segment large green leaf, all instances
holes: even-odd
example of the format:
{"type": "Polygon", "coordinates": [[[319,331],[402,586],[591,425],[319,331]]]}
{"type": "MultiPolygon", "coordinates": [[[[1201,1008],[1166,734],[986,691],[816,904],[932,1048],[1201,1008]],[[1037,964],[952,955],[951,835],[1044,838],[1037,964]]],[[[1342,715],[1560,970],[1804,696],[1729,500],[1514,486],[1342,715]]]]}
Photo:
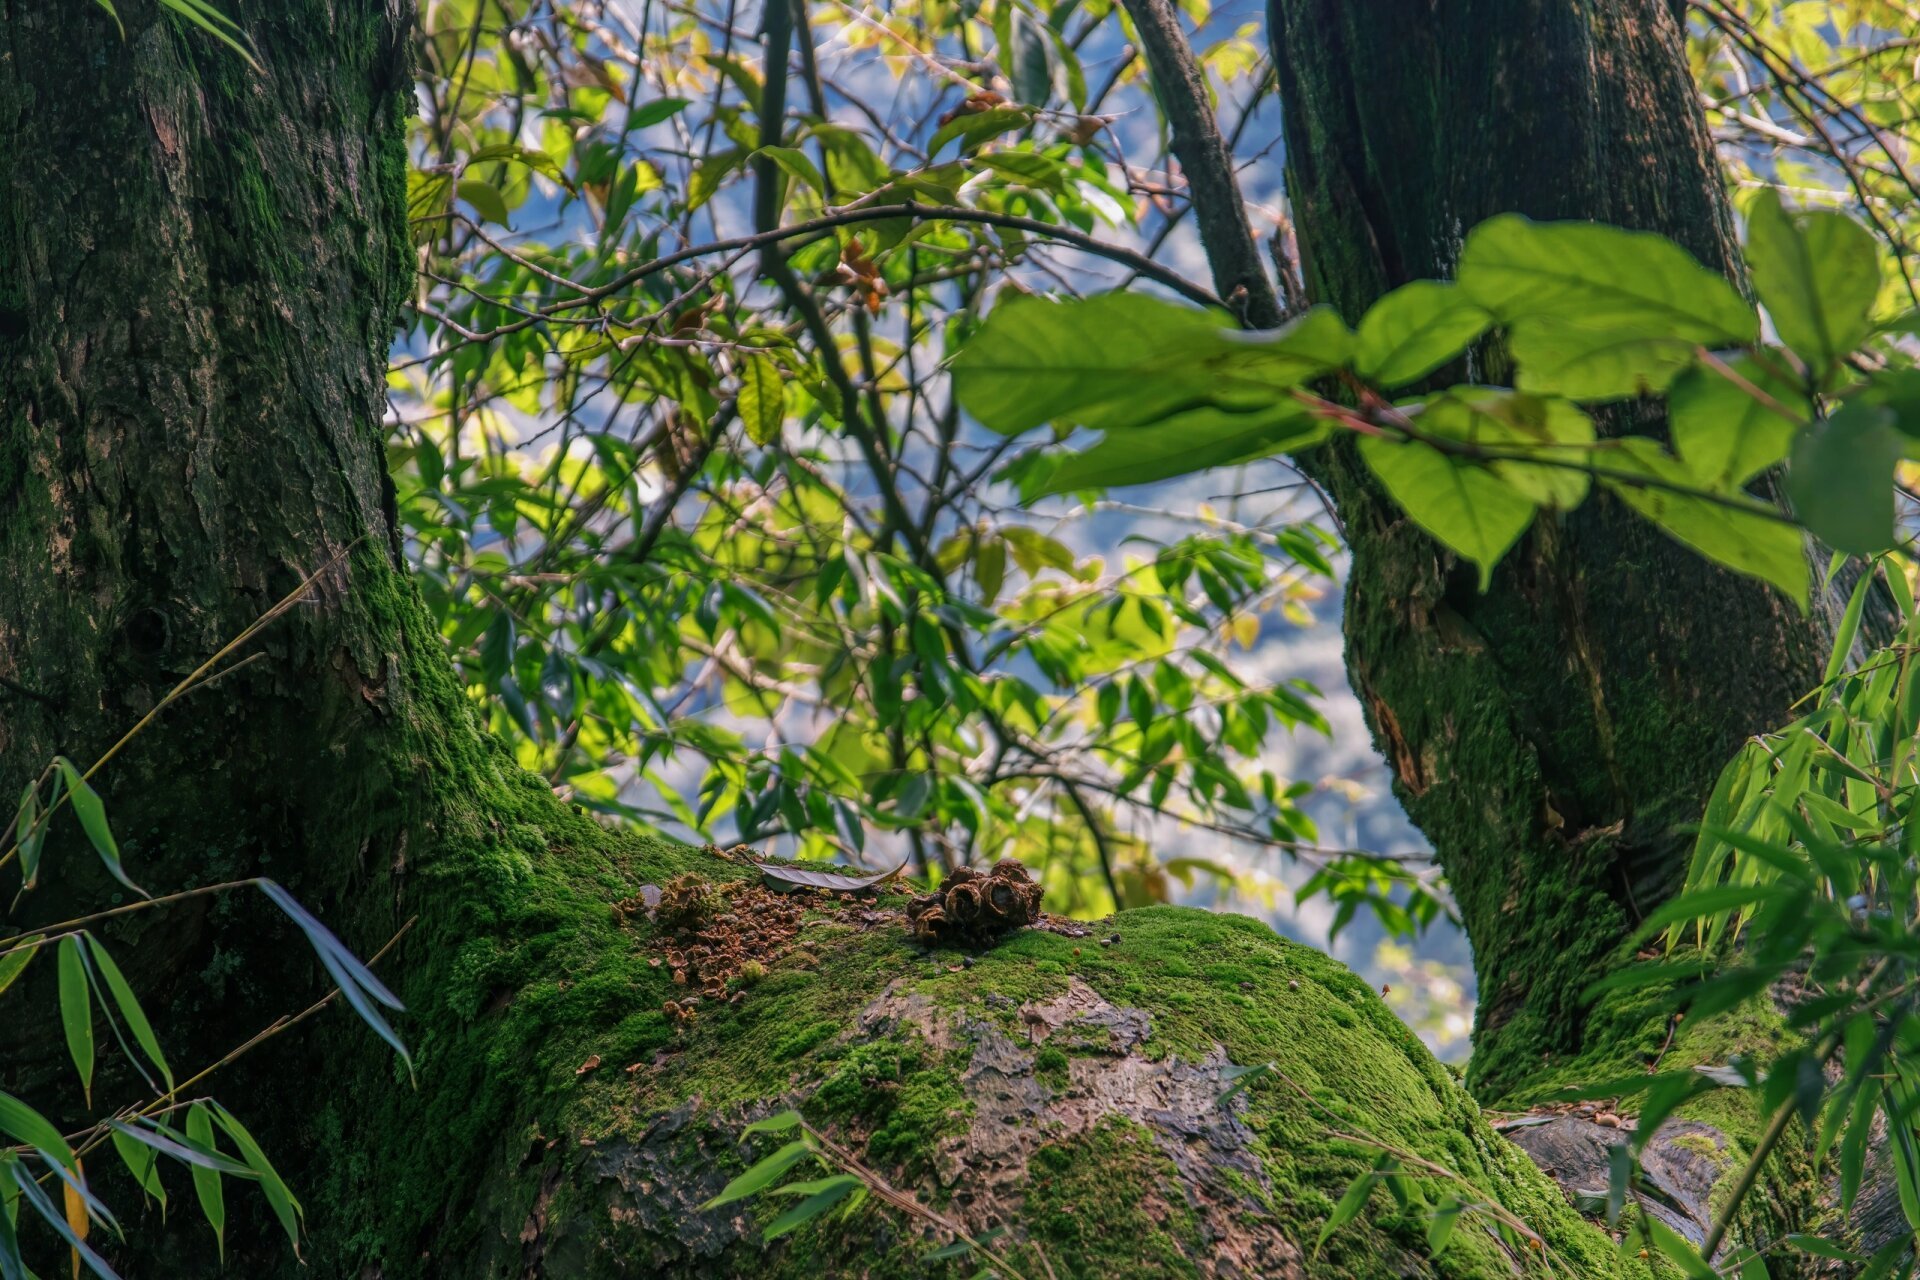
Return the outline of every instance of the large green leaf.
{"type": "Polygon", "coordinates": [[[1591,420],[1577,406],[1567,400],[1520,394],[1498,388],[1461,386],[1424,400],[1416,421],[1421,432],[1505,451],[1525,451],[1543,459],[1538,463],[1513,460],[1491,461],[1491,470],[1526,499],[1539,504],[1568,511],[1585,499],[1589,486],[1589,450],[1596,436],[1591,420]]]}
{"type": "Polygon", "coordinates": [[[1087,449],[1059,454],[1043,461],[1022,484],[1023,498],[1145,483],[1312,446],[1325,438],[1328,428],[1297,404],[1285,400],[1269,408],[1240,414],[1211,407],[1184,412],[1157,426],[1112,431],[1087,449]]]}
{"type": "Polygon", "coordinates": [[[1509,348],[1516,364],[1515,385],[1523,391],[1595,401],[1661,393],[1693,362],[1696,345],[1692,340],[1666,333],[1649,332],[1646,326],[1630,321],[1542,316],[1515,321],[1509,328],[1509,348]]]}
{"type": "Polygon", "coordinates": [[[1788,478],[1788,492],[1796,514],[1813,534],[1834,549],[1863,557],[1888,548],[1894,540],[1894,469],[1906,444],[1888,408],[1851,400],[1830,418],[1817,423],[1795,442],[1788,478]]]}
{"type": "Polygon", "coordinates": [[[1390,388],[1413,382],[1459,355],[1491,322],[1492,316],[1455,285],[1434,281],[1415,281],[1385,295],[1368,310],[1357,327],[1355,371],[1378,386],[1390,388]]]}
{"type": "Polygon", "coordinates": [[[1104,430],[1157,425],[1177,413],[1203,406],[1245,410],[1270,408],[1290,388],[1344,364],[1351,353],[1351,335],[1333,312],[1319,307],[1271,334],[1239,334],[1228,329],[1223,317],[1140,294],[1112,293],[1069,304],[1021,298],[999,306],[951,362],[955,390],[963,407],[988,428],[1010,435],[1044,423],[1104,430]]]}
{"type": "Polygon", "coordinates": [[[1700,367],[1683,374],[1669,391],[1669,421],[1674,447],[1691,472],[1709,489],[1729,493],[1785,457],[1793,438],[1810,415],[1806,400],[1788,378],[1748,356],[1729,361],[1728,369],[1740,382],[1715,369],[1700,367]]]}
{"type": "Polygon", "coordinates": [[[1537,223],[1509,213],[1483,222],[1468,235],[1458,271],[1459,284],[1469,297],[1507,323],[1542,317],[1585,322],[1601,329],[1627,329],[1709,345],[1743,344],[1758,336],[1757,316],[1723,277],[1707,269],[1675,243],[1656,235],[1578,221],[1537,223]]]}
{"type": "Polygon", "coordinates": [[[1676,539],[1721,564],[1776,585],[1804,608],[1808,600],[1809,572],[1802,536],[1797,527],[1776,518],[1772,508],[1740,494],[1712,498],[1678,490],[1699,490],[1699,481],[1681,460],[1665,452],[1656,441],[1638,436],[1603,443],[1595,452],[1604,482],[1621,498],[1676,539]]]}
{"type": "Polygon", "coordinates": [[[1534,515],[1535,504],[1485,467],[1447,456],[1429,445],[1416,442],[1396,443],[1378,436],[1363,436],[1358,443],[1361,457],[1418,526],[1479,567],[1482,590],[1488,584],[1493,566],[1525,529],[1534,515]]]}
{"type": "Polygon", "coordinates": [[[1852,218],[1830,211],[1786,212],[1776,191],[1763,190],[1748,207],[1747,258],[1755,288],[1783,342],[1808,363],[1817,382],[1824,382],[1844,357],[1856,349],[1873,331],[1871,313],[1881,285],[1878,248],[1873,234],[1852,218]]]}

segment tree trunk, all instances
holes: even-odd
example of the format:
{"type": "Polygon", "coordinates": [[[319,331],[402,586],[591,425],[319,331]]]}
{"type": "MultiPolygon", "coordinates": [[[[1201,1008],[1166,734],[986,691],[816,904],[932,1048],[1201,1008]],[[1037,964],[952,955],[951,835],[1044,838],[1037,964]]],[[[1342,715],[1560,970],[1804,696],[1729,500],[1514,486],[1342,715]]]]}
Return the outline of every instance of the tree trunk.
{"type": "MultiPolygon", "coordinates": [[[[1584,992],[1641,918],[1679,885],[1692,839],[1679,828],[1698,819],[1717,774],[1744,737],[1786,721],[1788,706],[1819,682],[1829,627],[1820,610],[1804,618],[1773,589],[1713,567],[1603,493],[1563,519],[1545,516],[1500,566],[1488,591],[1383,497],[1348,448],[1322,463],[1353,556],[1345,613],[1349,672],[1408,814],[1434,844],[1472,941],[1480,993],[1470,1081],[1482,1099],[1509,1098],[1578,1057],[1595,1066],[1642,1064],[1665,1025],[1593,1025],[1584,992]]],[[[1427,6],[1272,0],[1269,14],[1286,120],[1288,185],[1309,294],[1355,318],[1383,292],[1413,279],[1450,277],[1465,232],[1494,213],[1517,211],[1539,219],[1587,219],[1662,233],[1741,282],[1728,209],[1671,6],[1656,0],[1486,0],[1427,6]]],[[[1628,403],[1599,415],[1601,433],[1664,433],[1657,405],[1628,403]]],[[[1502,381],[1502,353],[1490,348],[1445,374],[1455,381],[1502,381]]]]}
{"type": "MultiPolygon", "coordinates": [[[[481,732],[404,572],[382,466],[382,375],[395,307],[410,279],[402,132],[408,11],[363,0],[297,0],[246,14],[264,73],[141,0],[120,0],[124,42],[100,9],[66,0],[0,0],[0,121],[9,143],[0,214],[0,775],[31,778],[55,751],[89,762],[204,659],[315,570],[318,587],[218,681],[165,711],[99,778],[132,874],[156,892],[265,873],[284,881],[367,955],[406,929],[381,966],[405,999],[417,1087],[366,1029],[336,1012],[278,1038],[209,1085],[256,1127],[307,1203],[309,1270],[248,1223],[229,1227],[230,1272],[375,1278],[922,1274],[926,1224],[872,1204],[762,1247],[758,1230],[781,1205],[699,1208],[740,1166],[739,1123],[795,1101],[872,1168],[979,1232],[1006,1224],[1004,1248],[1030,1276],[1506,1276],[1529,1256],[1473,1212],[1437,1256],[1426,1242],[1431,1213],[1376,1192],[1361,1219],[1314,1246],[1336,1198],[1382,1147],[1431,1176],[1431,1193],[1502,1206],[1579,1276],[1647,1275],[1576,1214],[1369,989],[1335,963],[1250,921],[1170,908],[1124,913],[1094,937],[1032,929],[976,957],[909,946],[895,900],[820,903],[807,920],[733,860],[612,833],[563,803],[481,732]],[[688,915],[716,933],[710,962],[648,913],[642,889],[690,872],[715,888],[688,915]],[[1279,1071],[1223,1103],[1231,1067],[1264,1063],[1279,1071]],[[691,989],[728,972],[725,996],[683,1004],[691,989]]],[[[1773,604],[1605,521],[1542,535],[1485,602],[1447,583],[1430,546],[1347,494],[1366,585],[1355,600],[1356,658],[1413,803],[1449,852],[1491,993],[1508,990],[1499,963],[1538,967],[1546,915],[1502,932],[1487,906],[1521,870],[1570,888],[1552,913],[1579,937],[1598,904],[1624,920],[1627,889],[1693,793],[1650,784],[1660,760],[1718,761],[1738,705],[1760,724],[1813,645],[1773,604]],[[1579,549],[1612,547],[1662,576],[1660,601],[1690,582],[1729,613],[1711,621],[1613,596],[1627,570],[1579,549]],[[1700,625],[1741,641],[1740,680],[1711,680],[1700,625]],[[1564,635],[1591,643],[1566,670],[1536,668],[1564,635]],[[1469,838],[1458,823],[1480,792],[1497,839],[1469,838]],[[1714,727],[1676,726],[1661,698],[1702,705],[1714,727]],[[1480,731],[1530,737],[1531,747],[1475,746],[1480,731]],[[1496,655],[1536,642],[1497,683],[1496,655]],[[1641,715],[1675,740],[1646,744],[1641,715]]],[[[192,1072],[324,989],[308,956],[256,899],[229,896],[212,907],[143,912],[103,931],[160,1019],[169,1055],[192,1072]]],[[[46,964],[8,995],[0,1082],[77,1123],[85,1112],[53,1046],[46,964]]],[[[69,917],[112,892],[77,839],[65,839],[8,927],[69,917]]],[[[212,1260],[181,1243],[191,1203],[170,1170],[177,1211],[164,1244],[114,1187],[136,1242],[121,1251],[134,1275],[214,1275],[212,1260]]],[[[1528,1052],[1565,1019],[1575,982],[1550,965],[1561,999],[1530,1014],[1528,1052]]],[[[1410,256],[1348,283],[1357,296],[1417,264],[1410,256]]],[[[108,1079],[100,1106],[138,1096],[108,1079]]]]}

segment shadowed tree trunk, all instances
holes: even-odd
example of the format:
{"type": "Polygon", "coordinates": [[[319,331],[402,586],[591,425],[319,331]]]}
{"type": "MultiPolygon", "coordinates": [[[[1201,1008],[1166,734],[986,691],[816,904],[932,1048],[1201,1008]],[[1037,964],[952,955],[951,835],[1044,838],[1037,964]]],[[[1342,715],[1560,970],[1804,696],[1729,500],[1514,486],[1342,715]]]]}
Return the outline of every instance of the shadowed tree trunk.
{"type": "MultiPolygon", "coordinates": [[[[1565,518],[1543,517],[1479,593],[1472,567],[1454,561],[1371,484],[1351,448],[1316,461],[1340,513],[1353,558],[1345,612],[1348,670],[1407,812],[1434,844],[1472,940],[1480,998],[1470,1079],[1481,1098],[1501,1099],[1576,1056],[1609,1052],[1591,1041],[1585,989],[1642,917],[1680,884],[1692,842],[1680,826],[1697,820],[1718,773],[1744,737],[1785,722],[1789,706],[1820,680],[1828,620],[1803,616],[1773,589],[1714,567],[1603,493],[1565,518]]],[[[1309,296],[1355,318],[1387,290],[1414,279],[1450,277],[1466,231],[1507,210],[1542,219],[1587,219],[1662,233],[1739,282],[1737,241],[1671,6],[1652,0],[1498,0],[1430,6],[1271,0],[1271,30],[1284,107],[1289,190],[1309,296]]],[[[1656,408],[1628,403],[1597,415],[1602,434],[1665,433],[1656,408]]],[[[1502,382],[1501,353],[1494,348],[1447,372],[1454,381],[1502,382]]]]}
{"type": "MultiPolygon", "coordinates": [[[[1005,1248],[1029,1276],[1505,1276],[1529,1255],[1476,1217],[1435,1256],[1423,1214],[1383,1194],[1312,1256],[1332,1202],[1381,1146],[1445,1175],[1463,1198],[1501,1205],[1579,1276],[1647,1275],[1577,1214],[1368,989],[1338,965],[1247,920],[1163,907],[1120,915],[1113,946],[1035,929],[965,966],[906,945],[896,899],[797,911],[722,857],[617,835],[564,804],[480,731],[403,568],[382,462],[382,376],[395,308],[410,279],[403,150],[406,6],[298,0],[247,14],[264,73],[132,0],[123,43],[102,11],[66,0],[0,0],[0,248],[0,778],[31,778],[56,751],[90,761],[200,662],[316,569],[317,589],[257,643],[247,664],[167,710],[99,779],[133,874],[155,892],[266,873],[286,882],[367,955],[406,929],[381,966],[406,1000],[417,1087],[364,1027],[335,1013],[286,1035],[212,1084],[262,1135],[307,1202],[309,1274],[347,1278],[924,1274],[925,1222],[873,1206],[761,1247],[759,1205],[699,1208],[741,1165],[740,1122],[794,1102],[874,1169],[978,1232],[1008,1225],[1005,1248]],[[721,888],[689,917],[719,934],[707,969],[646,912],[642,888],[690,872],[721,888]],[[688,1007],[685,995],[748,958],[766,975],[688,1007]],[[1282,1073],[1222,1104],[1231,1066],[1269,1062],[1282,1073]]],[[[1537,536],[1483,599],[1449,576],[1433,547],[1354,485],[1339,490],[1358,558],[1351,618],[1357,674],[1416,816],[1436,839],[1463,899],[1489,998],[1484,1083],[1514,1082],[1532,1057],[1577,1047],[1579,977],[1670,878],[1671,836],[1735,736],[1769,722],[1814,661],[1813,628],[1605,510],[1537,536]]],[[[1657,119],[1690,119],[1681,67],[1647,82],[1619,56],[1629,36],[1671,59],[1673,28],[1610,4],[1579,45],[1573,11],[1475,16],[1397,49],[1364,29],[1377,6],[1295,6],[1280,14],[1298,206],[1321,294],[1351,306],[1401,278],[1443,268],[1461,226],[1501,207],[1555,213],[1504,168],[1562,175],[1567,210],[1673,231],[1713,261],[1725,227],[1698,128],[1642,139],[1657,119]],[[1430,118],[1360,115],[1362,75],[1391,103],[1436,103],[1430,118]],[[1553,147],[1520,127],[1581,86],[1553,147]],[[1542,48],[1563,70],[1528,90],[1542,48]]],[[[323,990],[312,963],[258,900],[237,895],[108,927],[178,1063],[193,1071],[323,990]]],[[[84,1113],[55,1043],[42,964],[0,1034],[0,1084],[71,1118],[84,1113]]],[[[113,891],[75,839],[62,837],[12,924],[60,920],[113,891]]],[[[179,1179],[167,1246],[127,1250],[130,1275],[213,1275],[211,1255],[181,1243],[190,1204],[179,1179]]],[[[230,1272],[296,1275],[295,1261],[257,1222],[230,1227],[230,1272]]]]}

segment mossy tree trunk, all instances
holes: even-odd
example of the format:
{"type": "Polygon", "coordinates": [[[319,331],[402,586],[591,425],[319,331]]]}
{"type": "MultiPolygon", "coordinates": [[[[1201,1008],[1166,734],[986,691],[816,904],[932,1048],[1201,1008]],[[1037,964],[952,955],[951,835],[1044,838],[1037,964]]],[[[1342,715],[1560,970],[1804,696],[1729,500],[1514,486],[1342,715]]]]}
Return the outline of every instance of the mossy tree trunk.
{"type": "MultiPolygon", "coordinates": [[[[1457,1174],[1475,1199],[1505,1204],[1583,1275],[1645,1274],[1576,1216],[1361,982],[1253,923],[1167,909],[1122,915],[1111,948],[1035,931],[965,967],[909,949],[897,923],[833,907],[746,997],[676,1026],[658,933],[622,902],[675,873],[739,880],[743,871],[695,852],[614,835],[560,802],[480,731],[403,570],[382,464],[382,375],[396,304],[410,282],[403,154],[408,6],[361,0],[292,0],[247,13],[263,74],[143,0],[118,0],[125,41],[100,9],[68,0],[0,0],[0,258],[0,778],[32,777],[54,752],[91,760],[201,661],[316,569],[320,583],[231,673],[168,710],[99,779],[131,869],[156,891],[267,873],[287,883],[367,954],[407,928],[381,966],[405,997],[418,1088],[359,1024],[333,1014],[274,1041],[214,1085],[263,1135],[308,1202],[310,1274],[363,1277],[923,1273],[915,1224],[874,1211],[761,1252],[752,1211],[697,1209],[738,1165],[737,1122],[797,1098],[874,1162],[983,1231],[1002,1221],[1070,1274],[1300,1275],[1332,1201],[1366,1163],[1353,1131],[1457,1174]],[[1218,1105],[1228,1065],[1276,1061],[1311,1101],[1270,1081],[1218,1105]]],[[[1538,965],[1546,915],[1505,929],[1490,911],[1502,888],[1537,906],[1535,878],[1629,915],[1626,889],[1693,794],[1646,781],[1675,759],[1705,770],[1735,723],[1763,723],[1814,645],[1774,604],[1606,521],[1543,535],[1484,602],[1456,586],[1428,545],[1355,490],[1342,495],[1362,566],[1354,654],[1415,802],[1462,888],[1489,992],[1504,991],[1500,964],[1538,965]],[[1661,578],[1665,601],[1696,583],[1695,612],[1631,605],[1607,546],[1661,578]],[[1661,697],[1713,710],[1710,728],[1679,727],[1661,697]],[[1736,638],[1740,660],[1705,653],[1696,625],[1736,638]],[[1476,786],[1490,798],[1486,838],[1467,829],[1476,786]],[[1573,667],[1555,658],[1562,635],[1592,642],[1573,667]],[[1700,599],[1726,600],[1725,617],[1696,619],[1700,599]]],[[[193,1071],[320,991],[313,962],[258,901],[234,897],[136,917],[105,932],[157,1011],[174,1061],[193,1071]]],[[[1430,1253],[1424,1219],[1380,1194],[1312,1274],[1418,1276],[1511,1275],[1516,1257],[1482,1228],[1430,1253]]],[[[1338,234],[1378,246],[1388,223],[1335,229],[1303,167],[1299,201],[1327,296],[1356,299],[1429,261],[1412,254],[1333,273],[1338,234]]],[[[0,1082],[71,1116],[78,1104],[43,1017],[0,1027],[0,1082]]],[[[56,843],[19,924],[63,918],[114,890],[73,838],[56,843]]],[[[1362,173],[1383,144],[1363,118],[1318,125],[1289,58],[1295,155],[1362,173]]],[[[297,1273],[283,1243],[234,1225],[228,1266],[249,1276],[297,1273]]],[[[214,1274],[175,1234],[136,1274],[214,1274]]],[[[1330,10],[1312,31],[1331,86],[1350,18],[1330,10]]],[[[1414,64],[1393,99],[1454,90],[1414,64]]],[[[1543,1003],[1527,1032],[1543,1044],[1565,1010],[1543,1003]]],[[[1581,208],[1642,223],[1627,204],[1581,208]]],[[[1369,200],[1391,202],[1384,161],[1369,200]]],[[[49,991],[9,994],[44,1011],[49,991]]]]}
{"type": "MultiPolygon", "coordinates": [[[[1452,560],[1373,486],[1350,449],[1319,463],[1353,553],[1345,616],[1348,670],[1407,812],[1432,842],[1460,908],[1475,954],[1480,1003],[1469,1079],[1482,1098],[1498,1099],[1586,1049],[1588,1004],[1581,995],[1640,919],[1678,886],[1691,840],[1680,827],[1698,819],[1717,773],[1744,737],[1784,722],[1789,705],[1819,681],[1828,623],[1819,609],[1806,618],[1771,588],[1715,568],[1603,494],[1565,518],[1543,517],[1480,593],[1471,567],[1452,560]]],[[[1599,221],[1664,234],[1739,282],[1737,243],[1672,6],[1659,0],[1481,0],[1435,5],[1270,0],[1270,24],[1284,106],[1289,190],[1309,295],[1355,317],[1385,291],[1414,279],[1450,277],[1465,232],[1494,213],[1599,221]]],[[[1655,407],[1631,403],[1599,415],[1602,433],[1663,433],[1655,407]]],[[[1502,381],[1497,347],[1443,373],[1456,381],[1502,381]]]]}

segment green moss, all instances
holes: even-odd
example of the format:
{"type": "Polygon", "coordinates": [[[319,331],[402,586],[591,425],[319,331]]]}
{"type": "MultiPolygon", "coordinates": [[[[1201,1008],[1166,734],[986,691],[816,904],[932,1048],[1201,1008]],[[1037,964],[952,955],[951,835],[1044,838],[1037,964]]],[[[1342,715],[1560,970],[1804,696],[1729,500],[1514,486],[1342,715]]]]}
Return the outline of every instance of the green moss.
{"type": "Polygon", "coordinates": [[[1023,1224],[1062,1274],[1112,1278],[1197,1276],[1196,1260],[1205,1256],[1205,1246],[1175,1167],[1143,1128],[1111,1117],[1071,1141],[1039,1147],[1029,1165],[1023,1224]]]}
{"type": "Polygon", "coordinates": [[[1064,1089],[1069,1081],[1069,1059],[1066,1053],[1050,1043],[1035,1056],[1035,1076],[1056,1090],[1064,1089]]]}

